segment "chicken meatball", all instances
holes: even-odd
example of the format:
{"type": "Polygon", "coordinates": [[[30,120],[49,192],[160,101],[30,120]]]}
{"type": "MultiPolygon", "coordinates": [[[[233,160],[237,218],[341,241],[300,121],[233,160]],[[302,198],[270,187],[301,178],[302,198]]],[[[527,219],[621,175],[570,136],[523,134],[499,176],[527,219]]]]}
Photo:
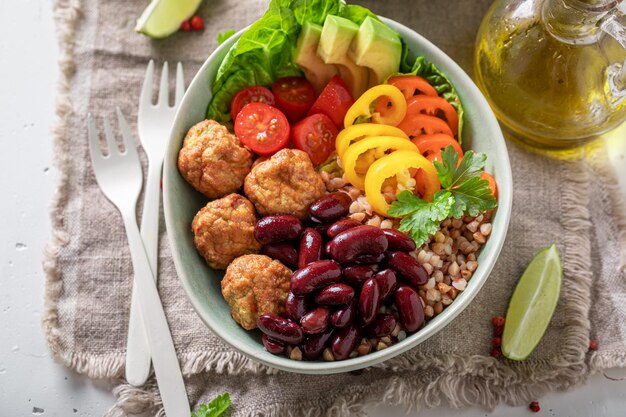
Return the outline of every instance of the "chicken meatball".
{"type": "Polygon", "coordinates": [[[244,191],[246,195],[254,204],[260,215],[291,214],[303,219],[307,216],[309,205],[324,195],[325,191],[324,182],[315,170],[308,155],[303,151],[292,149],[283,149],[278,152],[268,159],[255,165],[250,173],[245,179],[244,186],[244,191]]]}
{"type": "Polygon", "coordinates": [[[242,146],[236,136],[228,132],[227,128],[212,120],[204,120],[191,128],[185,138],[178,159],[178,168],[184,179],[188,182],[198,191],[210,198],[219,198],[231,193],[235,192],[241,188],[245,177],[250,171],[252,163],[252,153],[242,146]]]}
{"type": "Polygon", "coordinates": [[[246,330],[254,329],[259,315],[270,313],[281,315],[285,314],[285,302],[290,290],[291,271],[281,263],[264,255],[245,255],[235,259],[228,267],[221,282],[222,294],[230,306],[232,318],[246,330]]]}
{"type": "Polygon", "coordinates": [[[194,234],[194,241],[197,249],[211,267],[217,269],[225,269],[232,260],[244,254],[259,253],[261,246],[254,237],[254,228],[257,221],[253,205],[243,196],[236,194],[231,194],[225,197],[210,202],[197,213],[192,222],[192,230],[194,234]]]}

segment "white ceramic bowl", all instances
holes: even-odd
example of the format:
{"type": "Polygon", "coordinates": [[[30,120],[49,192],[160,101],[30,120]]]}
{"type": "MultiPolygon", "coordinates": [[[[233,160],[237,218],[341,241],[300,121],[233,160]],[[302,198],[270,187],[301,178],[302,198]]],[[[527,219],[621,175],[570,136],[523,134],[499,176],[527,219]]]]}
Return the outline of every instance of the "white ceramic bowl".
{"type": "Polygon", "coordinates": [[[384,350],[347,360],[330,362],[320,361],[296,361],[268,353],[260,341],[260,331],[247,331],[238,326],[230,316],[228,305],[221,295],[220,281],[223,272],[210,269],[194,247],[190,225],[196,212],[208,201],[184,181],[177,171],[177,156],[187,129],[205,119],[205,112],[212,95],[210,87],[220,64],[228,50],[243,31],[239,32],[215,50],[200,69],[187,90],[175,119],[164,164],[164,206],[167,229],[173,258],[177,272],[185,291],[197,313],[209,329],[234,349],[251,358],[267,365],[287,371],[314,374],[325,374],[345,372],[373,365],[413,348],[441,330],[464,310],[480,290],[493,268],[505,240],[511,212],[512,192],[511,170],[507,151],[501,131],[494,115],[476,85],[456,63],[430,42],[410,29],[393,21],[383,18],[386,23],[401,35],[414,55],[422,55],[435,64],[447,75],[457,90],[465,110],[463,148],[487,153],[488,157],[487,170],[495,176],[499,190],[499,205],[493,220],[492,233],[478,256],[479,265],[465,291],[459,294],[453,303],[416,333],[384,350]]]}

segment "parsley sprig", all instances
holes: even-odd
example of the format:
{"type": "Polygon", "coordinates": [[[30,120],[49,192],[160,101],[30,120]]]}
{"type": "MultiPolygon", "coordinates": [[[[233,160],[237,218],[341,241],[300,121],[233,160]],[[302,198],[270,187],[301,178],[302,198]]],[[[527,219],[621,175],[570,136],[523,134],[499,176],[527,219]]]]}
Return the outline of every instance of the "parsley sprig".
{"type": "Polygon", "coordinates": [[[228,393],[225,393],[218,396],[211,401],[207,404],[200,405],[198,409],[192,413],[191,417],[218,417],[224,414],[225,411],[230,407],[231,403],[230,397],[228,393]]]}
{"type": "Polygon", "coordinates": [[[460,163],[458,155],[452,146],[448,146],[441,154],[441,162],[435,161],[434,163],[442,189],[435,194],[431,202],[426,202],[407,190],[403,191],[397,196],[397,200],[392,203],[388,212],[391,216],[402,217],[399,230],[409,234],[419,247],[433,234],[438,230],[441,221],[449,217],[459,218],[466,214],[476,216],[480,213],[496,207],[497,201],[488,187],[488,181],[480,179],[487,157],[484,153],[466,152],[460,163]]]}

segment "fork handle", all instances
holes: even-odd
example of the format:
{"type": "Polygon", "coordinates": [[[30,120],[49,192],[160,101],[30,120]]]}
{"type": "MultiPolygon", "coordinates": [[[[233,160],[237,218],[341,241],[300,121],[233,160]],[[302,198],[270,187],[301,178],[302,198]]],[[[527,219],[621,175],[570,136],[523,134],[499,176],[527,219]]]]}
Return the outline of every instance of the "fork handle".
{"type": "Polygon", "coordinates": [[[190,407],[174,345],[165,314],[148,260],[134,215],[134,210],[128,210],[122,214],[128,239],[134,272],[134,285],[137,289],[139,303],[148,341],[151,348],[152,360],[160,393],[164,408],[167,417],[190,417],[190,407]]]}
{"type": "MultiPolygon", "coordinates": [[[[125,376],[129,384],[138,387],[144,385],[149,376],[151,359],[149,346],[140,311],[137,293],[137,287],[133,285],[131,300],[127,345],[125,376]]],[[[158,256],[159,234],[160,204],[160,185],[162,162],[158,163],[149,160],[147,178],[145,188],[141,224],[141,236],[155,281],[158,276],[158,256]]]]}

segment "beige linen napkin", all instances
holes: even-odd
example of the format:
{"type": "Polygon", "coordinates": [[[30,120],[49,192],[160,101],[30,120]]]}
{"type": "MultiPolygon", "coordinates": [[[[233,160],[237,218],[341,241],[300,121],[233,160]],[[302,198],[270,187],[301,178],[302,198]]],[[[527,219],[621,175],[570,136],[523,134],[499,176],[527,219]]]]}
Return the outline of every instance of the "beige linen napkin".
{"type": "MultiPolygon", "coordinates": [[[[232,393],[234,415],[341,415],[362,410],[366,401],[384,402],[416,408],[448,402],[453,406],[474,404],[492,407],[501,402],[519,404],[534,400],[551,390],[567,389],[580,383],[599,366],[626,365],[626,287],[620,243],[625,243],[626,221],[618,197],[614,173],[609,168],[603,148],[589,153],[585,159],[568,161],[549,160],[509,144],[514,183],[513,216],[504,249],[487,283],[469,307],[440,333],[405,354],[364,371],[332,376],[309,376],[276,372],[236,353],[210,333],[195,314],[180,285],[172,263],[164,223],[161,228],[159,286],[192,401],[205,401],[224,391],[232,393]],[[517,363],[490,357],[491,316],[503,314],[514,285],[535,251],[557,241],[564,264],[564,285],[557,311],[544,339],[529,360],[517,363]],[[588,354],[589,337],[598,338],[599,350],[588,354]]],[[[138,97],[148,59],[185,63],[187,82],[216,46],[216,34],[224,30],[241,28],[256,20],[265,11],[267,1],[206,0],[200,10],[208,28],[202,33],[179,33],[163,41],[154,41],[132,32],[134,21],[146,4],[142,1],[55,0],[55,10],[61,49],[62,76],[57,109],[59,120],[54,132],[56,165],[61,179],[52,207],[53,232],[43,265],[47,273],[44,327],[50,348],[58,360],[91,378],[112,378],[120,381],[115,391],[119,401],[109,414],[118,415],[146,410],[156,413],[159,407],[154,381],[141,390],[123,384],[123,375],[132,267],[121,219],[97,187],[89,162],[85,125],[88,111],[100,116],[119,105],[130,122],[135,120],[138,97]]],[[[434,42],[469,71],[475,33],[490,1],[452,2],[372,0],[359,3],[410,27],[434,42]]]]}

